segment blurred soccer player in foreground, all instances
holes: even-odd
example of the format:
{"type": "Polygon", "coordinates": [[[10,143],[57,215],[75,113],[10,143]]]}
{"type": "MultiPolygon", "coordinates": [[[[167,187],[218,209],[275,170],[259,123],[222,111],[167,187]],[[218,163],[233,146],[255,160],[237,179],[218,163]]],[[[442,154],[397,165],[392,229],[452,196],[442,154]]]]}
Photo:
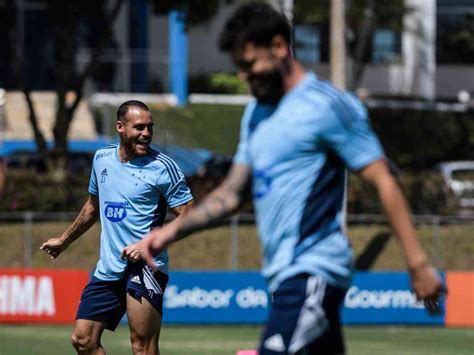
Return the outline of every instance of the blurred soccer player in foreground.
{"type": "Polygon", "coordinates": [[[311,72],[305,72],[301,64],[293,58],[290,48],[290,27],[285,17],[265,3],[247,3],[239,8],[227,22],[220,38],[220,48],[229,54],[238,67],[240,77],[248,82],[255,100],[248,105],[242,118],[240,141],[233,165],[225,181],[204,200],[176,223],[154,231],[139,243],[144,258],[148,261],[170,244],[238,210],[251,183],[263,256],[262,272],[268,281],[273,297],[269,319],[261,339],[260,354],[343,354],[344,350],[339,311],[353,271],[351,247],[341,227],[346,166],[374,186],[399,241],[411,276],[412,285],[418,297],[424,300],[429,311],[436,312],[439,308],[439,297],[442,291],[440,279],[420,244],[405,200],[398,185],[390,173],[380,143],[370,127],[366,110],[357,98],[348,93],[340,91],[311,72]]]}
{"type": "Polygon", "coordinates": [[[100,218],[102,230],[101,239],[100,259],[92,276],[82,295],[72,336],[72,343],[79,354],[106,354],[100,340],[104,329],[114,330],[127,310],[133,354],[159,354],[158,343],[161,325],[163,295],[168,279],[168,256],[164,249],[151,261],[153,269],[141,260],[140,251],[136,243],[154,227],[160,227],[163,223],[168,205],[178,217],[191,203],[192,197],[183,175],[175,163],[168,157],[150,148],[153,132],[153,122],[148,106],[138,101],[127,101],[118,108],[116,127],[120,137],[120,145],[114,145],[98,150],[94,157],[89,187],[90,196],[75,221],[60,237],[49,239],[40,247],[54,258],[58,257],[68,246],[86,231],[100,218]]]}

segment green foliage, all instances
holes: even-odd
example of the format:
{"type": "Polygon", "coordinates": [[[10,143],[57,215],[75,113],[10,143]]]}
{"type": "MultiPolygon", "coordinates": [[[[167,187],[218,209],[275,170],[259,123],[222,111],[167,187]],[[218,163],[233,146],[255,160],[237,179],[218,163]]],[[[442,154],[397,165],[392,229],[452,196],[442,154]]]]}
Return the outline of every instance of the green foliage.
{"type": "Polygon", "coordinates": [[[400,168],[415,171],[432,169],[437,162],[448,160],[474,160],[474,127],[473,112],[459,113],[433,111],[377,109],[369,111],[374,129],[377,133],[385,149],[386,153],[400,168]]]}
{"type": "MultiPolygon", "coordinates": [[[[455,214],[458,209],[458,199],[446,189],[445,184],[441,176],[434,172],[424,172],[422,173],[402,173],[399,179],[399,182],[412,210],[416,214],[433,214],[448,215],[455,214]]],[[[348,200],[348,213],[382,214],[383,212],[375,190],[370,186],[354,175],[350,175],[349,181],[348,200]]]]}
{"type": "MultiPolygon", "coordinates": [[[[395,0],[389,1],[373,0],[373,20],[375,27],[388,28],[400,32],[403,28],[403,16],[408,12],[412,10],[405,5],[405,0],[395,0]]],[[[311,0],[299,0],[294,2],[294,23],[301,23],[324,24],[329,23],[330,13],[330,0],[321,0],[317,1],[311,0]]],[[[346,3],[346,19],[348,27],[356,34],[364,18],[365,12],[369,6],[370,0],[353,0],[346,3]]]]}
{"type": "Polygon", "coordinates": [[[192,93],[203,93],[226,94],[249,94],[247,84],[238,78],[235,74],[221,73],[215,73],[213,74],[200,74],[190,77],[189,82],[189,91],[192,93]]]}
{"type": "Polygon", "coordinates": [[[47,174],[43,175],[37,174],[29,170],[9,170],[7,174],[6,186],[0,200],[0,211],[24,211],[28,210],[37,211],[79,211],[81,207],[87,198],[88,176],[69,176],[64,182],[59,182],[52,176],[47,174]]]}

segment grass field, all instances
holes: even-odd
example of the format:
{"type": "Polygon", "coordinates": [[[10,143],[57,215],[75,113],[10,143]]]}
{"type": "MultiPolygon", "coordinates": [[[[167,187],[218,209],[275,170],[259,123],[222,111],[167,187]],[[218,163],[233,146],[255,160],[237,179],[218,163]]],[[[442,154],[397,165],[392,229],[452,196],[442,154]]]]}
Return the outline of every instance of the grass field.
{"type": "MultiPolygon", "coordinates": [[[[348,354],[353,355],[377,354],[390,355],[440,355],[444,354],[469,355],[474,354],[474,329],[450,329],[431,327],[346,327],[345,332],[348,354]]],[[[236,350],[256,348],[261,328],[257,326],[165,326],[162,331],[160,346],[162,355],[202,355],[235,354],[236,350]]],[[[61,355],[74,353],[69,341],[71,326],[12,326],[0,325],[0,355],[61,355]]],[[[109,355],[131,354],[128,336],[128,327],[120,326],[115,333],[104,332],[103,344],[109,355]]]]}

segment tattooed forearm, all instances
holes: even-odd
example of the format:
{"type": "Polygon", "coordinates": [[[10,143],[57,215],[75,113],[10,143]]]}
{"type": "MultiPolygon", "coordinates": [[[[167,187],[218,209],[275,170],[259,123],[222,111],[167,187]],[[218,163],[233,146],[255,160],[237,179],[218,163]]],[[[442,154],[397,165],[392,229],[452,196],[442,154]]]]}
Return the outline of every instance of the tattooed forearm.
{"type": "Polygon", "coordinates": [[[221,219],[229,216],[237,211],[241,204],[248,189],[249,177],[249,171],[247,167],[238,166],[233,168],[222,185],[212,192],[203,202],[192,209],[180,220],[178,231],[178,239],[198,230],[203,229],[221,219]]]}
{"type": "Polygon", "coordinates": [[[98,219],[99,213],[98,206],[94,198],[89,198],[84,205],[81,210],[79,214],[75,220],[66,230],[61,237],[70,244],[78,238],[90,228],[98,219]]]}

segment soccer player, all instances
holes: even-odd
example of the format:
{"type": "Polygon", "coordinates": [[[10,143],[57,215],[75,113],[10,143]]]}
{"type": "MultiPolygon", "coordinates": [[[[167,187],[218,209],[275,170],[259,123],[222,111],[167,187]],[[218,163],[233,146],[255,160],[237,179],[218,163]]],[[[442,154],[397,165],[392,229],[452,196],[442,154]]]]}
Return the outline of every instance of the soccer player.
{"type": "Polygon", "coordinates": [[[126,310],[130,329],[133,354],[159,354],[158,343],[161,324],[163,295],[168,279],[167,272],[168,258],[166,250],[162,250],[153,261],[153,269],[143,262],[137,243],[150,230],[163,224],[168,207],[179,217],[192,203],[192,195],[178,166],[168,157],[150,147],[153,133],[153,123],[150,110],[144,103],[137,101],[127,101],[120,106],[117,112],[116,128],[120,137],[120,144],[99,149],[94,157],[89,187],[89,197],[77,218],[60,237],[49,239],[40,247],[55,259],[100,218],[102,230],[101,234],[100,257],[95,270],[81,297],[72,337],[72,343],[78,354],[106,354],[100,339],[105,328],[114,331],[126,310]]]}
{"type": "Polygon", "coordinates": [[[175,223],[153,231],[139,243],[142,255],[147,260],[170,244],[212,223],[237,211],[251,182],[257,222],[263,255],[262,271],[273,297],[268,322],[261,339],[259,354],[343,354],[344,350],[339,311],[353,271],[351,247],[341,225],[343,221],[343,201],[346,166],[374,186],[400,244],[409,270],[414,291],[430,311],[438,311],[442,284],[419,241],[405,200],[394,178],[390,173],[379,141],[369,125],[366,109],[356,97],[333,87],[330,83],[303,69],[302,65],[294,59],[290,48],[291,30],[286,18],[266,3],[244,3],[228,20],[219,40],[220,48],[229,54],[239,70],[239,76],[248,82],[255,100],[248,105],[242,117],[240,141],[230,172],[222,184],[203,201],[175,223]]]}

